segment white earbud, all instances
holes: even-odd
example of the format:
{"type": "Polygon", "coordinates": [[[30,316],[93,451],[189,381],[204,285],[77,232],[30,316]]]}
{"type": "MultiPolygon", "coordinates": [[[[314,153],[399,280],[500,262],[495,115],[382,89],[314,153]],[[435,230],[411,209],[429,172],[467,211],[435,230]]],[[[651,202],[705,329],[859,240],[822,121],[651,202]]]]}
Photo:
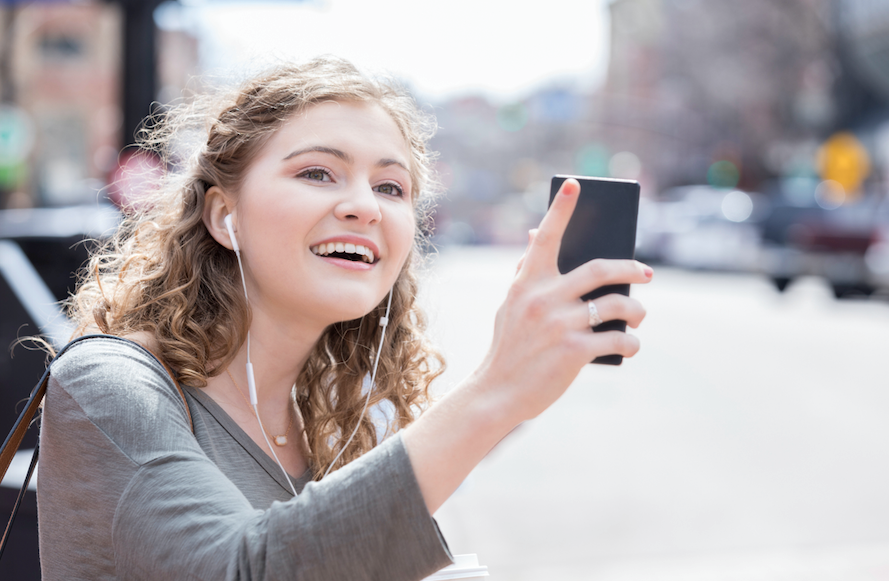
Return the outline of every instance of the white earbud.
{"type": "Polygon", "coordinates": [[[227,214],[224,219],[224,222],[226,226],[235,252],[239,254],[239,248],[236,236],[235,235],[232,223],[232,218],[231,214],[227,214]]]}

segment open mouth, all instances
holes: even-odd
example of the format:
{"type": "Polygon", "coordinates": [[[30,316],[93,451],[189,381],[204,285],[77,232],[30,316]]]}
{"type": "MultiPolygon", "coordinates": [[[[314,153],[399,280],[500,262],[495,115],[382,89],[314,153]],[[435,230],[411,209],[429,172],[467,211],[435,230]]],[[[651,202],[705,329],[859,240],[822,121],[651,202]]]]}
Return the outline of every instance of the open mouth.
{"type": "Polygon", "coordinates": [[[311,251],[316,255],[321,256],[326,256],[358,262],[362,262],[370,264],[374,263],[375,259],[373,251],[365,246],[339,242],[334,243],[332,242],[311,247],[311,251]]]}

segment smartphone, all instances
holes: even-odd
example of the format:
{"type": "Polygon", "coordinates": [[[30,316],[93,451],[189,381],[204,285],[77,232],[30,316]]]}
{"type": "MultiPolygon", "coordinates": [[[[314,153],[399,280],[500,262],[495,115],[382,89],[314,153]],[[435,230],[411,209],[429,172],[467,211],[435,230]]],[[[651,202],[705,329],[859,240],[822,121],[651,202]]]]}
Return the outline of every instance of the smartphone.
{"type": "MultiPolygon", "coordinates": [[[[552,178],[551,186],[550,205],[564,181],[571,177],[580,183],[581,189],[577,204],[563,237],[558,262],[559,271],[564,274],[595,258],[634,259],[640,187],[637,181],[562,175],[557,175],[552,178]]],[[[583,296],[581,300],[588,301],[608,294],[617,293],[629,296],[629,284],[604,286],[583,296]]],[[[626,332],[626,321],[615,320],[605,322],[594,328],[595,333],[616,330],[626,332]]],[[[616,365],[621,365],[622,355],[613,354],[596,358],[590,363],[616,365]]]]}

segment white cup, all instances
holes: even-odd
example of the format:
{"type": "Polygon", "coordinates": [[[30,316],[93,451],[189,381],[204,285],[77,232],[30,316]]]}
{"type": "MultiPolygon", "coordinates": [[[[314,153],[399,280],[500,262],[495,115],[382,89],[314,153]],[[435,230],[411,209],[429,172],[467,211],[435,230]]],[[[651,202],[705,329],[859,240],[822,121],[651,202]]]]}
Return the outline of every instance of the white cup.
{"type": "Polygon", "coordinates": [[[446,567],[431,576],[427,577],[424,581],[447,581],[452,580],[469,581],[482,580],[489,577],[487,566],[480,566],[478,562],[478,558],[476,554],[468,554],[464,555],[454,555],[455,564],[446,567]]]}

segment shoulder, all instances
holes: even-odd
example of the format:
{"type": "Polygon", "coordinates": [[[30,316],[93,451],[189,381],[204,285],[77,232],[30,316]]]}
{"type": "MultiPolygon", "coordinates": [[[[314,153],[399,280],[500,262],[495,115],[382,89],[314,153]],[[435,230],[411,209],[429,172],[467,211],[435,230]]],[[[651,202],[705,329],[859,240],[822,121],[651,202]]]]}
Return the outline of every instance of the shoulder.
{"type": "Polygon", "coordinates": [[[153,377],[169,378],[162,364],[142,345],[129,339],[106,335],[96,335],[79,338],[66,347],[51,364],[51,374],[53,379],[65,385],[84,376],[90,376],[92,381],[128,378],[142,379],[153,377]]]}
{"type": "Polygon", "coordinates": [[[58,355],[51,365],[49,395],[54,390],[64,391],[89,415],[101,416],[108,413],[126,416],[135,409],[159,411],[165,407],[169,412],[178,409],[184,414],[188,413],[175,383],[160,361],[141,345],[127,339],[111,336],[101,335],[81,338],[70,344],[58,355]]]}
{"type": "Polygon", "coordinates": [[[84,416],[132,458],[141,461],[150,459],[157,450],[174,449],[175,439],[191,435],[191,428],[187,406],[174,382],[161,363],[142,346],[127,339],[105,335],[82,338],[69,345],[51,364],[50,381],[47,392],[48,420],[64,417],[63,409],[84,416]]]}

